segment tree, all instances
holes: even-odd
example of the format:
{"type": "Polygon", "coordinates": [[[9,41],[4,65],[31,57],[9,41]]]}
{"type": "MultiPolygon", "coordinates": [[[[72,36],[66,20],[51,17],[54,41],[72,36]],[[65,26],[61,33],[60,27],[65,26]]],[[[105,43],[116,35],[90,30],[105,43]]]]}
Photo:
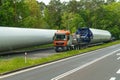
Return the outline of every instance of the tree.
{"type": "Polygon", "coordinates": [[[51,28],[58,29],[60,27],[61,21],[61,4],[60,0],[51,0],[49,4],[48,6],[47,4],[47,6],[44,13],[45,13],[45,17],[44,15],[45,18],[46,23],[47,22],[50,27],[51,28]]]}
{"type": "Polygon", "coordinates": [[[37,28],[45,28],[44,25],[45,24],[43,20],[43,14],[39,3],[37,2],[35,1],[37,0],[25,0],[25,4],[28,6],[29,12],[28,10],[29,14],[28,16],[24,18],[22,22],[24,27],[28,27],[37,28]],[[30,2],[29,3],[29,1],[30,1],[30,2]]]}
{"type": "Polygon", "coordinates": [[[75,32],[75,31],[78,27],[85,26],[85,23],[82,17],[78,14],[65,12],[64,13],[62,17],[62,20],[61,29],[66,29],[72,31],[70,32],[75,32]]]}
{"type": "Polygon", "coordinates": [[[28,15],[28,7],[24,4],[24,0],[3,0],[5,1],[2,0],[2,5],[0,7],[0,25],[3,26],[10,26],[14,27],[14,26],[18,27],[22,25],[21,24],[22,19],[28,15]]]}
{"type": "Polygon", "coordinates": [[[104,8],[107,12],[106,11],[106,15],[105,19],[108,20],[107,27],[118,40],[120,38],[119,33],[120,35],[120,3],[115,3],[117,2],[110,4],[109,5],[105,5],[104,8]]]}
{"type": "Polygon", "coordinates": [[[67,6],[67,11],[70,12],[78,13],[79,12],[81,7],[78,1],[74,0],[69,0],[71,1],[67,3],[69,4],[65,5],[67,6]]]}
{"type": "Polygon", "coordinates": [[[0,6],[0,25],[3,26],[15,26],[14,21],[14,11],[13,4],[10,4],[13,2],[9,1],[3,1],[5,2],[1,4],[3,5],[0,6]]]}

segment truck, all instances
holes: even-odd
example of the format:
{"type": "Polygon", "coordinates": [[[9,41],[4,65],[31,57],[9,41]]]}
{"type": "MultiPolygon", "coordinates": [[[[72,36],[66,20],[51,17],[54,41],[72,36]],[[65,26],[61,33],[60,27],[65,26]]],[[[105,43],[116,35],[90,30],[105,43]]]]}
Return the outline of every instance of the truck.
{"type": "Polygon", "coordinates": [[[57,52],[69,50],[74,49],[79,49],[85,45],[93,44],[95,43],[106,42],[111,40],[111,33],[109,31],[105,30],[97,29],[90,28],[84,27],[86,28],[81,28],[77,29],[75,33],[72,33],[68,30],[58,30],[55,32],[53,41],[55,50],[57,52]]]}

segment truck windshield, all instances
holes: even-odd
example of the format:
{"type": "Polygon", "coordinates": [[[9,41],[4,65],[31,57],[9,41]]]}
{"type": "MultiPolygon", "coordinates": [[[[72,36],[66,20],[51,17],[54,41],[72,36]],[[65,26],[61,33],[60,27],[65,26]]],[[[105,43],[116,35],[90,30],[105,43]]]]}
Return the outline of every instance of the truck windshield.
{"type": "Polygon", "coordinates": [[[64,34],[55,34],[54,40],[66,40],[66,35],[64,34]]]}

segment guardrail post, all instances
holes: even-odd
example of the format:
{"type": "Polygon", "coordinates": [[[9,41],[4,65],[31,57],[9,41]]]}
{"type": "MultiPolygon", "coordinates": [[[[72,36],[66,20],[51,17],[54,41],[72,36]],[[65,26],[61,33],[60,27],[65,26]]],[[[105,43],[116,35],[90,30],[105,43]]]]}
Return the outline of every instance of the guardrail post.
{"type": "Polygon", "coordinates": [[[27,52],[25,52],[25,63],[27,63],[27,52]]]}

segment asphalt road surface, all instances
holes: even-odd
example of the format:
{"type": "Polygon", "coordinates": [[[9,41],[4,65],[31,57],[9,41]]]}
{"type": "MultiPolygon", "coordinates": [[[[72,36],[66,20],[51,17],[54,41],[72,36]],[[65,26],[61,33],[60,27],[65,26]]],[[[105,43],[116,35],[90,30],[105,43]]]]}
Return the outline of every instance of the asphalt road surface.
{"type": "MultiPolygon", "coordinates": [[[[30,58],[34,59],[37,58],[41,58],[49,56],[55,54],[57,54],[54,49],[47,49],[45,50],[40,50],[31,52],[27,52],[27,57],[30,58]]],[[[0,56],[0,59],[11,59],[17,57],[24,57],[25,55],[26,54],[22,52],[20,53],[16,53],[11,55],[11,54],[4,55],[0,56]]]]}
{"type": "Polygon", "coordinates": [[[120,44],[94,51],[88,52],[84,54],[75,56],[70,58],[65,59],[58,61],[43,65],[32,68],[25,70],[10,74],[4,76],[0,76],[0,80],[120,80],[120,44]]]}

